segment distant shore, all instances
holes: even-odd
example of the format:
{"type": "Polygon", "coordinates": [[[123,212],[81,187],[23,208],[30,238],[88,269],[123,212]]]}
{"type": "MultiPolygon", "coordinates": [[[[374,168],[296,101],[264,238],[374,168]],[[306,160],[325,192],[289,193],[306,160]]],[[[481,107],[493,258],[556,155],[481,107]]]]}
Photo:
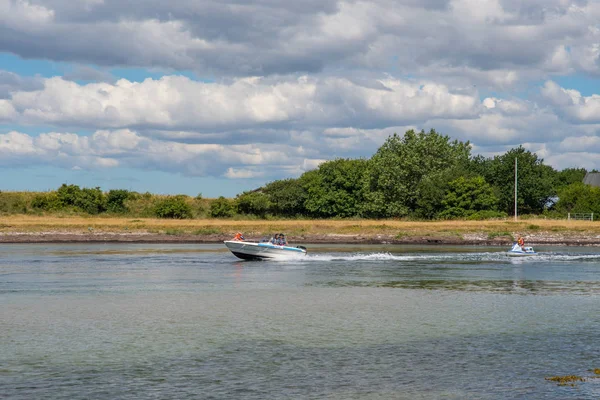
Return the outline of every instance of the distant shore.
{"type": "MultiPolygon", "coordinates": [[[[127,233],[105,232],[75,233],[71,232],[13,232],[9,233],[0,233],[0,243],[128,243],[190,243],[221,243],[225,240],[231,239],[231,235],[212,234],[208,235],[145,233],[127,233]]],[[[500,238],[488,239],[486,234],[474,232],[465,235],[461,238],[440,235],[414,236],[400,238],[384,234],[367,235],[331,234],[311,234],[299,236],[288,236],[291,245],[308,244],[397,244],[430,245],[464,245],[503,246],[511,244],[514,240],[506,238],[500,238]]],[[[600,237],[594,237],[578,234],[553,234],[541,232],[534,235],[526,235],[528,245],[600,246],[600,237]]],[[[247,240],[258,240],[260,237],[248,237],[247,240]]]]}
{"type": "Polygon", "coordinates": [[[215,219],[195,220],[136,219],[116,217],[48,216],[12,215],[0,217],[0,243],[219,243],[232,238],[236,231],[242,232],[248,240],[255,240],[280,232],[285,232],[290,243],[294,245],[321,243],[326,244],[396,244],[504,246],[510,244],[519,236],[523,236],[527,244],[536,245],[600,246],[600,222],[535,219],[515,221],[511,219],[486,221],[435,221],[431,222],[392,220],[221,220],[215,219]]]}

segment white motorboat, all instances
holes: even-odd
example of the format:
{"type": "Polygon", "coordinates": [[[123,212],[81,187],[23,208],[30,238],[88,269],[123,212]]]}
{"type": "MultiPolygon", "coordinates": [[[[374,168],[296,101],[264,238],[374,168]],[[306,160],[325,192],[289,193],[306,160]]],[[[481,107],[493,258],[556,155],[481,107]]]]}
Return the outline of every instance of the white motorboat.
{"type": "Polygon", "coordinates": [[[521,247],[518,243],[515,243],[512,248],[508,251],[507,250],[507,255],[519,257],[520,256],[528,256],[537,254],[532,247],[528,246],[521,247]]]}
{"type": "Polygon", "coordinates": [[[247,260],[278,259],[287,259],[301,257],[305,256],[307,252],[305,246],[300,246],[294,247],[286,245],[278,245],[267,241],[265,242],[254,242],[235,240],[223,241],[227,247],[236,257],[247,260]]]}

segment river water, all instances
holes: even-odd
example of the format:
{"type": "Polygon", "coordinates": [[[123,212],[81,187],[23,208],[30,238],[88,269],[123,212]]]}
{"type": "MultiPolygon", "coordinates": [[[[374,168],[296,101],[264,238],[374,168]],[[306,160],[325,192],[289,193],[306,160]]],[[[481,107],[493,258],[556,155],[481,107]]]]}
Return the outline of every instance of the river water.
{"type": "Polygon", "coordinates": [[[239,261],[221,245],[111,244],[77,245],[0,245],[0,397],[12,399],[537,399],[600,399],[600,381],[591,370],[600,367],[600,249],[547,247],[529,259],[509,259],[500,248],[470,247],[369,246],[312,245],[306,258],[288,261],[239,261]],[[574,374],[588,379],[573,386],[560,386],[544,378],[574,374]]]}

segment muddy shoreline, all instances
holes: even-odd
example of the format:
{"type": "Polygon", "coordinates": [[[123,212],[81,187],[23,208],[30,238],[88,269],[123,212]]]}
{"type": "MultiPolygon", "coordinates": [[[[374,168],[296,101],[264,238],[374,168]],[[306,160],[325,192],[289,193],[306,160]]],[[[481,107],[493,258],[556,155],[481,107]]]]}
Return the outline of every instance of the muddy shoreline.
{"type": "MultiPolygon", "coordinates": [[[[5,243],[95,243],[177,243],[185,244],[218,243],[231,239],[230,235],[213,234],[209,235],[185,234],[173,235],[158,233],[141,233],[87,232],[83,233],[63,232],[5,232],[0,234],[0,244],[5,243]]],[[[390,244],[457,245],[505,246],[511,244],[513,240],[509,237],[498,237],[490,239],[486,232],[473,232],[457,236],[432,235],[399,237],[385,234],[362,235],[336,234],[314,234],[298,236],[287,236],[292,245],[308,244],[390,244]]],[[[540,232],[525,237],[528,245],[600,246],[600,235],[588,235],[580,233],[568,233],[540,232]]],[[[248,238],[248,240],[256,240],[259,238],[248,238]]]]}

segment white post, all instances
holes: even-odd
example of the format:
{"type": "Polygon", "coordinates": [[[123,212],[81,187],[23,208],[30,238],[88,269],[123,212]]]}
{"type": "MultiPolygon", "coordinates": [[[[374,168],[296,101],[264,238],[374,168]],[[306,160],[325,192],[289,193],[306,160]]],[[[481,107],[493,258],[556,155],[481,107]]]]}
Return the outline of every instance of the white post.
{"type": "Polygon", "coordinates": [[[518,220],[517,211],[517,176],[518,178],[517,169],[517,157],[515,157],[515,182],[514,201],[514,218],[516,222],[518,220]]]}
{"type": "Polygon", "coordinates": [[[568,221],[570,221],[570,213],[568,213],[568,221]]]}

